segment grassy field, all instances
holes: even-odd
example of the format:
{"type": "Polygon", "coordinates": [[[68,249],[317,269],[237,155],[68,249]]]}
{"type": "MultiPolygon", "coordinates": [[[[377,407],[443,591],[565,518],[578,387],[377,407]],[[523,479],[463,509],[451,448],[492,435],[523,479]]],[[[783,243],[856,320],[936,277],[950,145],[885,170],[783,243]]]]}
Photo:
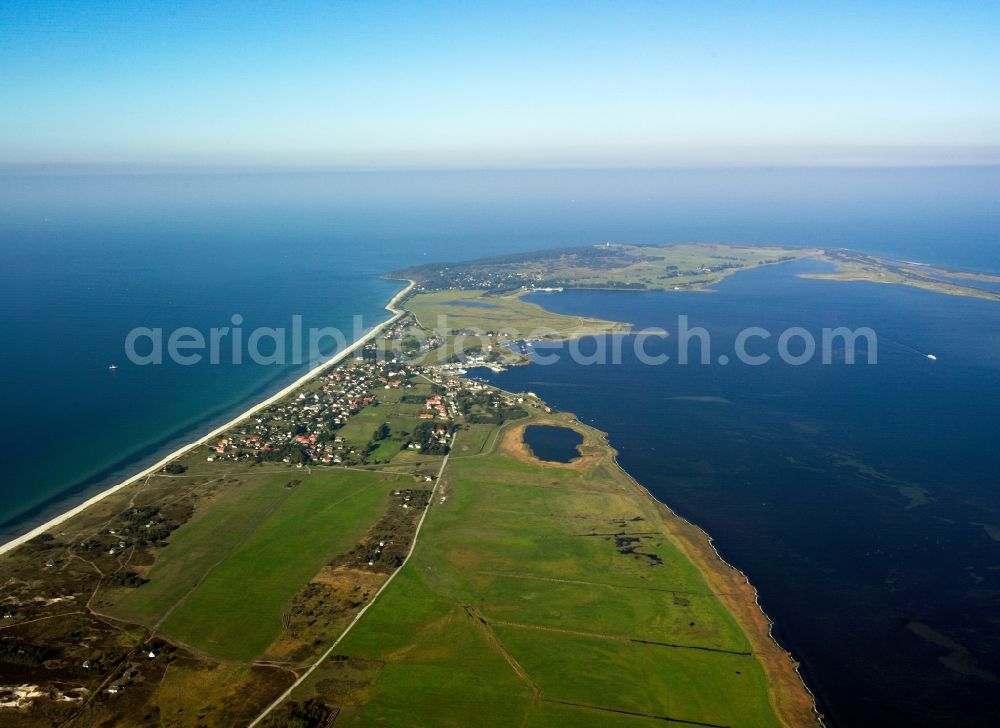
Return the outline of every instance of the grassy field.
{"type": "Polygon", "coordinates": [[[279,677],[274,669],[254,668],[239,664],[218,664],[210,666],[183,659],[172,662],[168,667],[150,702],[155,705],[158,712],[158,724],[163,727],[206,725],[243,725],[253,718],[253,701],[256,693],[273,690],[274,681],[279,677]]]}
{"type": "Polygon", "coordinates": [[[419,294],[408,300],[407,307],[425,330],[440,334],[445,341],[442,346],[427,353],[423,359],[424,364],[434,364],[443,362],[456,353],[480,346],[485,354],[491,344],[504,354],[504,345],[516,339],[569,339],[581,336],[605,334],[626,329],[627,324],[586,317],[568,316],[547,311],[539,305],[521,300],[519,292],[493,296],[481,290],[451,290],[419,294]],[[450,331],[467,331],[475,333],[453,335],[450,331]],[[496,336],[485,336],[486,332],[494,332],[496,336]]]}
{"type": "Polygon", "coordinates": [[[498,428],[493,425],[483,424],[470,424],[465,427],[461,435],[454,444],[454,457],[460,457],[481,454],[491,443],[498,433],[498,428]]]}
{"type": "Polygon", "coordinates": [[[413,559],[338,648],[339,656],[324,663],[296,693],[296,700],[316,696],[342,708],[337,724],[468,725],[632,724],[675,719],[718,725],[766,726],[781,725],[771,706],[767,678],[743,631],[697,569],[674,545],[656,507],[617,469],[599,435],[586,427],[583,466],[555,466],[532,459],[503,438],[494,446],[482,427],[460,433],[438,500],[432,508],[413,559]]]}
{"type": "Polygon", "coordinates": [[[338,433],[350,447],[361,447],[369,442],[377,428],[385,421],[385,417],[388,413],[382,410],[382,404],[378,407],[368,407],[353,416],[338,433]]]}
{"type": "MultiPolygon", "coordinates": [[[[362,447],[370,441],[375,431],[384,423],[390,424],[391,439],[400,440],[411,434],[420,422],[418,415],[427,410],[423,402],[402,402],[401,397],[427,398],[431,393],[431,385],[425,382],[419,382],[409,389],[398,389],[382,390],[378,392],[378,406],[365,408],[351,417],[345,425],[338,431],[338,435],[344,438],[346,444],[352,447],[362,447]]],[[[386,460],[391,459],[390,448],[386,446],[382,453],[386,460]]],[[[380,454],[376,459],[383,459],[380,454]]]]}
{"type": "Polygon", "coordinates": [[[289,470],[281,473],[244,475],[229,480],[226,488],[196,511],[195,515],[175,533],[147,575],[149,582],[140,589],[112,591],[101,595],[100,609],[123,620],[152,626],[218,563],[231,553],[235,545],[248,536],[292,491],[283,486],[294,478],[289,470]]]}
{"type": "Polygon", "coordinates": [[[110,611],[118,616],[151,625],[167,615],[161,626],[163,634],[217,657],[249,661],[259,656],[282,630],[282,616],[290,599],[331,557],[354,545],[385,508],[387,495],[396,478],[377,473],[330,469],[258,478],[226,493],[224,500],[180,528],[149,575],[150,583],[129,592],[110,611]],[[286,487],[293,477],[302,481],[293,487],[286,487]]]}
{"type": "Polygon", "coordinates": [[[412,311],[421,325],[428,329],[438,328],[438,322],[443,316],[445,323],[441,327],[447,329],[473,329],[483,331],[517,330],[522,337],[533,331],[564,337],[570,336],[580,332],[597,332],[615,328],[619,324],[595,318],[568,316],[547,311],[537,304],[522,301],[517,294],[488,295],[483,291],[473,290],[459,291],[455,290],[420,294],[407,301],[407,308],[412,311]]]}

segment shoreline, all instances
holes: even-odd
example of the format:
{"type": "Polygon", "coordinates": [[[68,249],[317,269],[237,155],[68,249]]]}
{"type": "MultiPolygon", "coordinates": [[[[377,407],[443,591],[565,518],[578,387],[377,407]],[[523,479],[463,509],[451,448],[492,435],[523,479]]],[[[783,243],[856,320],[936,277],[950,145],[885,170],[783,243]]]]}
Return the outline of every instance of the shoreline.
{"type": "MultiPolygon", "coordinates": [[[[824,716],[817,704],[816,697],[799,670],[800,662],[778,641],[773,632],[774,622],[766,612],[760,602],[758,590],[752,583],[746,573],[726,560],[719,552],[711,535],[699,525],[680,515],[637,480],[618,461],[618,452],[607,441],[608,433],[604,433],[606,446],[612,451],[612,463],[636,488],[640,493],[654,504],[657,509],[671,520],[692,531],[693,539],[685,533],[674,534],[680,549],[710,583],[716,578],[736,577],[740,591],[749,591],[743,597],[752,596],[752,603],[758,612],[750,614],[751,624],[743,624],[740,619],[741,611],[738,607],[744,600],[733,599],[733,593],[720,589],[720,599],[729,603],[730,609],[753,646],[756,637],[766,639],[766,645],[775,648],[778,665],[772,665],[780,671],[790,670],[799,686],[805,691],[810,701],[808,709],[814,721],[820,726],[825,726],[824,716]],[[711,554],[699,552],[698,546],[707,547],[711,554]],[[722,571],[716,571],[712,566],[720,566],[722,571]],[[759,627],[764,627],[766,631],[762,634],[759,627]],[[705,561],[705,555],[714,563],[705,561]]],[[[802,705],[790,705],[774,691],[774,684],[782,682],[780,676],[768,676],[777,678],[771,681],[771,692],[774,706],[780,718],[789,718],[793,726],[801,716],[802,705]]],[[[768,661],[763,661],[767,672],[768,661]]],[[[761,650],[754,650],[760,656],[761,650]]]]}
{"type": "Polygon", "coordinates": [[[382,331],[401,317],[406,311],[398,306],[414,288],[415,282],[409,279],[393,279],[407,281],[407,285],[395,294],[385,305],[385,309],[393,315],[375,326],[344,349],[311,369],[278,391],[195,440],[183,445],[144,469],[121,482],[99,492],[73,507],[36,526],[25,533],[7,541],[0,545],[0,555],[4,554],[59,525],[116,492],[155,473],[175,459],[198,447],[264,408],[278,401],[328,369],[338,364],[378,335],[382,331]]]}
{"type": "MultiPolygon", "coordinates": [[[[778,718],[788,727],[813,726],[825,727],[824,716],[817,704],[816,697],[799,670],[799,662],[777,639],[773,632],[774,623],[759,601],[759,593],[745,572],[728,562],[719,552],[711,535],[703,528],[674,511],[668,504],[658,498],[619,463],[617,449],[611,445],[609,433],[581,420],[572,411],[560,411],[558,415],[549,415],[531,419],[529,423],[504,425],[495,445],[506,448],[517,457],[538,460],[523,441],[522,432],[527,425],[551,425],[571,428],[581,433],[586,440],[588,432],[595,433],[600,443],[610,457],[610,464],[636,491],[638,497],[649,502],[661,517],[669,540],[693,565],[732,615],[749,642],[767,677],[769,698],[778,718]]],[[[545,461],[545,466],[584,472],[605,457],[588,452],[566,463],[545,461]]],[[[513,393],[491,384],[502,392],[513,393]]]]}

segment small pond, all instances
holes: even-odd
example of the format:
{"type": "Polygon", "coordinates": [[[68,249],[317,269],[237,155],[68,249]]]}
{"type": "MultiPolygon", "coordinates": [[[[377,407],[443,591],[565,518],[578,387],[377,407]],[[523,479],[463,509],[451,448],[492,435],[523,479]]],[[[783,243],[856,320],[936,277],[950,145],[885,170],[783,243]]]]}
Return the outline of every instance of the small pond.
{"type": "Polygon", "coordinates": [[[524,429],[523,440],[538,459],[553,462],[567,463],[580,456],[578,447],[583,441],[583,436],[571,428],[545,425],[529,425],[524,429]]]}

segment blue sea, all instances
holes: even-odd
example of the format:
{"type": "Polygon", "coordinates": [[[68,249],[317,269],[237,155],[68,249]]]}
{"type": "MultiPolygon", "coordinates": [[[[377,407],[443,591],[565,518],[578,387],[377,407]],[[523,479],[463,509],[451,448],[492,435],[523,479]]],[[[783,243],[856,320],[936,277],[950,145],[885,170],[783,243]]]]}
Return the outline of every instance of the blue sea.
{"type": "MultiPolygon", "coordinates": [[[[625,171],[362,172],[235,174],[0,175],[0,323],[3,429],[2,536],[11,536],[133,472],[301,374],[306,364],[218,364],[138,366],[125,357],[125,339],[135,327],[209,330],[241,317],[243,328],[286,327],[299,315],[305,327],[333,326],[348,332],[383,320],[385,302],[401,285],[380,276],[402,265],[607,241],[654,243],[700,240],[846,247],[958,268],[1000,273],[1000,170],[996,169],[776,169],[625,171]]],[[[725,343],[742,326],[869,326],[879,333],[878,366],[642,366],[626,357],[619,366],[526,366],[497,377],[498,385],[533,391],[608,431],[625,467],[668,504],[709,531],[728,560],[747,572],[834,725],[987,725],[999,711],[1000,637],[1000,515],[996,407],[1000,400],[1000,306],[889,286],[800,279],[807,263],[738,274],[707,294],[571,292],[537,299],[548,308],[671,328],[682,313],[725,343]]]]}

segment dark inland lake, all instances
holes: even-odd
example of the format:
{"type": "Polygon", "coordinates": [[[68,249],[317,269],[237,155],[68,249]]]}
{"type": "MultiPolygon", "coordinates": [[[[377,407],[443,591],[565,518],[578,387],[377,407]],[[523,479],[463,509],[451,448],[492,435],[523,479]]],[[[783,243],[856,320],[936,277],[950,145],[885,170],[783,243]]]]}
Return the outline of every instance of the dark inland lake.
{"type": "Polygon", "coordinates": [[[635,351],[636,336],[580,342],[579,349],[592,361],[621,347],[621,363],[573,363],[567,346],[538,346],[542,354],[559,354],[557,363],[528,365],[486,377],[506,390],[535,392],[550,404],[608,432],[624,467],[659,498],[710,533],[723,557],[747,573],[776,625],[776,637],[795,655],[831,726],[994,726],[1000,711],[1000,453],[996,410],[1000,399],[1000,307],[993,302],[947,296],[896,286],[801,279],[795,274],[819,269],[819,263],[807,262],[742,272],[717,285],[717,292],[683,293],[579,291],[528,297],[551,311],[613,319],[669,330],[669,338],[647,338],[644,350],[672,356],[664,365],[641,364],[635,351]],[[810,362],[795,367],[776,359],[778,333],[792,326],[801,326],[820,341],[822,327],[870,327],[878,334],[877,364],[868,364],[863,345],[853,366],[845,364],[842,345],[824,365],[818,352],[810,362]],[[690,344],[691,364],[677,364],[679,314],[710,333],[710,364],[701,364],[697,339],[690,344]],[[736,333],[748,326],[761,326],[774,334],[746,346],[753,354],[768,353],[775,359],[759,367],[741,363],[733,356],[736,333]]]}
{"type": "Polygon", "coordinates": [[[573,429],[547,425],[529,425],[524,429],[523,440],[528,446],[536,457],[545,461],[567,463],[580,456],[578,447],[583,441],[583,437],[573,429]]]}

